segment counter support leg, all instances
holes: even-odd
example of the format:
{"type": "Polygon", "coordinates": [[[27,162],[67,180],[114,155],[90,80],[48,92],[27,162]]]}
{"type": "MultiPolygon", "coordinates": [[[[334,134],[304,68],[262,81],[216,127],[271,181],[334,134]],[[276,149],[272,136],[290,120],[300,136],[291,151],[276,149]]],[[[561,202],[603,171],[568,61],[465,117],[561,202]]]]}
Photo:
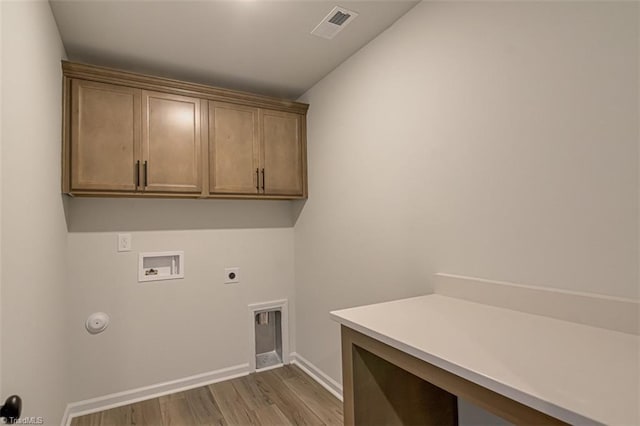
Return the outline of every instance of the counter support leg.
{"type": "Polygon", "coordinates": [[[355,425],[354,412],[353,378],[353,348],[352,341],[350,338],[349,330],[342,326],[341,331],[342,369],[343,385],[343,402],[344,424],[346,426],[351,426],[355,425]]]}
{"type": "Polygon", "coordinates": [[[479,385],[347,327],[341,326],[345,425],[436,425],[457,425],[457,396],[514,424],[562,425],[566,423],[479,385]]]}
{"type": "Polygon", "coordinates": [[[355,336],[352,331],[343,327],[342,337],[344,419],[346,425],[370,425],[374,424],[387,425],[457,425],[457,397],[410,373],[369,351],[372,348],[364,348],[363,342],[353,341],[355,336]]]}

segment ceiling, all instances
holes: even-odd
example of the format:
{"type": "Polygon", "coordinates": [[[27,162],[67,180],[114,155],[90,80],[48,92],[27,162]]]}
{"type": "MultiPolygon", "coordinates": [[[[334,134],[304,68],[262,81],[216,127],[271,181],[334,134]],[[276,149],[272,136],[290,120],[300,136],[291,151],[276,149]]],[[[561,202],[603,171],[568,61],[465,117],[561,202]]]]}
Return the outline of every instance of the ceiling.
{"type": "Polygon", "coordinates": [[[286,98],[295,99],[355,52],[383,31],[415,5],[418,1],[396,0],[354,1],[266,0],[204,1],[138,1],[50,0],[52,8],[69,60],[105,66],[286,98]],[[355,11],[360,15],[332,40],[312,36],[309,32],[337,5],[355,11]]]}

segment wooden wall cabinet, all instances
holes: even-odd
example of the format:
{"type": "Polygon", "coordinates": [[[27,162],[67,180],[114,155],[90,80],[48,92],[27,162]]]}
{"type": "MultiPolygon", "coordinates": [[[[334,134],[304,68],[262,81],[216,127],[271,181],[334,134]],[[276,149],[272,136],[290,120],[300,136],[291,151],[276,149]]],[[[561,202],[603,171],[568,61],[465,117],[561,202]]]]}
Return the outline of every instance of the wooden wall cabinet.
{"type": "Polygon", "coordinates": [[[259,194],[260,141],[259,108],[219,102],[209,102],[209,189],[210,193],[241,194],[259,194]]]}
{"type": "Polygon", "coordinates": [[[142,96],[143,101],[142,106],[142,140],[143,190],[151,192],[165,192],[200,193],[202,189],[201,160],[200,99],[157,92],[143,91],[142,96]]]}
{"type": "Polygon", "coordinates": [[[251,194],[274,196],[284,196],[301,197],[305,194],[305,175],[304,158],[305,152],[303,142],[304,116],[300,114],[260,108],[247,107],[228,103],[209,102],[209,187],[210,193],[251,194]]]}
{"type": "Polygon", "coordinates": [[[76,196],[100,196],[293,199],[307,197],[306,157],[306,104],[172,80],[63,61],[64,84],[62,192],[76,196]]]}
{"type": "Polygon", "coordinates": [[[139,182],[139,168],[141,139],[141,90],[128,87],[111,85],[75,79],[71,81],[72,100],[70,143],[70,162],[73,166],[70,171],[70,191],[137,191],[139,182]]]}
{"type": "Polygon", "coordinates": [[[304,183],[302,177],[306,172],[304,164],[305,151],[303,145],[303,117],[298,114],[264,109],[261,111],[262,149],[262,189],[265,194],[282,195],[302,195],[304,191],[304,183]]]}

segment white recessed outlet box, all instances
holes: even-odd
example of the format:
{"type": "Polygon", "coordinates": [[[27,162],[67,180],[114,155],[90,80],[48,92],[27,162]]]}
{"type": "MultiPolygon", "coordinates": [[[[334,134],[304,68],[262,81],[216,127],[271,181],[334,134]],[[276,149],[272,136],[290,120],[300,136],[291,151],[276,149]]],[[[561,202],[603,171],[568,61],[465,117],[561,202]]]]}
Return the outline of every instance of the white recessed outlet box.
{"type": "Polygon", "coordinates": [[[168,252],[148,252],[139,254],[139,260],[138,281],[141,282],[163,280],[181,279],[184,278],[184,251],[170,251],[168,252]]]}
{"type": "Polygon", "coordinates": [[[117,251],[120,252],[124,252],[131,251],[132,240],[131,235],[131,234],[118,234],[118,246],[117,251]]]}
{"type": "Polygon", "coordinates": [[[230,268],[225,268],[225,272],[224,283],[227,284],[235,283],[239,283],[240,279],[240,268],[238,267],[234,267],[230,268]]]}

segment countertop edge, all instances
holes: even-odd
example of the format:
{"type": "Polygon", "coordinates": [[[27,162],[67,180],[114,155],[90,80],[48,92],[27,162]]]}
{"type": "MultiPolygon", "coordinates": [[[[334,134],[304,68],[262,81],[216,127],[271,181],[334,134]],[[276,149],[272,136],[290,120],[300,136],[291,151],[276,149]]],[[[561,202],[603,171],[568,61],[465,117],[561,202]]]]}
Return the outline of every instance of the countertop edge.
{"type": "MultiPolygon", "coordinates": [[[[525,392],[471,370],[465,368],[429,353],[397,340],[391,337],[377,332],[354,322],[340,315],[340,309],[329,313],[331,319],[345,326],[417,358],[500,394],[551,416],[571,424],[592,425],[602,425],[606,424],[595,419],[589,418],[525,392]]],[[[429,297],[427,295],[418,297],[429,297]]]]}

